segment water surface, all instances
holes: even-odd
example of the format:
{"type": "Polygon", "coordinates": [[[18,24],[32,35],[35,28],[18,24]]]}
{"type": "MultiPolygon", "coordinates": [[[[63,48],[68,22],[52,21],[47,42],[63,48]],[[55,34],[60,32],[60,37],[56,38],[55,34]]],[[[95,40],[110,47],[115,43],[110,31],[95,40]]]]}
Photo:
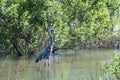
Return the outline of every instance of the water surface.
{"type": "MultiPolygon", "coordinates": [[[[108,49],[96,49],[88,50],[82,49],[84,50],[74,51],[70,50],[66,50],[58,52],[58,53],[62,53],[62,54],[55,56],[52,60],[51,64],[49,66],[45,65],[45,62],[47,61],[44,60],[38,63],[35,63],[35,58],[28,59],[24,57],[21,58],[16,60],[8,58],[7,60],[0,60],[0,80],[99,80],[99,77],[102,76],[101,71],[100,73],[100,68],[101,62],[107,62],[105,63],[109,64],[111,63],[113,59],[113,54],[118,50],[108,49]],[[59,57],[59,62],[58,60],[59,57]]],[[[108,74],[109,78],[107,78],[111,80],[114,78],[109,75],[108,74]]]]}

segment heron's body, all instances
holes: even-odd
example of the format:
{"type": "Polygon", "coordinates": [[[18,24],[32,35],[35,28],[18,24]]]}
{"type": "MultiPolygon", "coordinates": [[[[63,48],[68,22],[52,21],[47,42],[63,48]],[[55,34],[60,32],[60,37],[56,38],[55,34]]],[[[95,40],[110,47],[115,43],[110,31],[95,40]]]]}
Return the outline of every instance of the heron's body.
{"type": "Polygon", "coordinates": [[[51,30],[53,30],[53,28],[49,28],[48,31],[48,32],[50,36],[50,43],[39,55],[36,60],[36,63],[42,60],[43,59],[49,59],[50,54],[52,54],[53,44],[53,37],[51,33],[51,30]]]}
{"type": "Polygon", "coordinates": [[[39,60],[40,61],[43,59],[48,59],[51,51],[52,47],[53,46],[49,45],[43,50],[43,53],[42,51],[36,60],[36,64],[39,60]]]}

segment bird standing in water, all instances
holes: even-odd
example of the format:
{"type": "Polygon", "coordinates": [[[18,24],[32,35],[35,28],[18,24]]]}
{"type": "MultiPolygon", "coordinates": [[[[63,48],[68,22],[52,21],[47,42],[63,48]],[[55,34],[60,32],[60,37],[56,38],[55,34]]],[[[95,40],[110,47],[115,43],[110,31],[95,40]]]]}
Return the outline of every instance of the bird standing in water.
{"type": "Polygon", "coordinates": [[[50,37],[50,44],[40,53],[35,62],[37,63],[43,59],[49,59],[50,54],[52,54],[53,48],[53,36],[51,32],[54,28],[52,27],[50,28],[48,28],[48,33],[50,37]]]}

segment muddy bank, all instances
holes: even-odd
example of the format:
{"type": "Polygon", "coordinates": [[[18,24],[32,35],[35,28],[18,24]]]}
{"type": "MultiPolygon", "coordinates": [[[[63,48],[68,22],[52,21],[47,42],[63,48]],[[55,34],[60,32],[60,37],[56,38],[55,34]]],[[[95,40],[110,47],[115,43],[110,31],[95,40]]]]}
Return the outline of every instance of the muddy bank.
{"type": "Polygon", "coordinates": [[[76,46],[72,48],[76,48],[77,50],[80,49],[84,49],[89,48],[87,49],[98,48],[113,48],[120,49],[120,40],[110,40],[98,39],[99,40],[91,41],[85,41],[81,42],[76,46]]]}

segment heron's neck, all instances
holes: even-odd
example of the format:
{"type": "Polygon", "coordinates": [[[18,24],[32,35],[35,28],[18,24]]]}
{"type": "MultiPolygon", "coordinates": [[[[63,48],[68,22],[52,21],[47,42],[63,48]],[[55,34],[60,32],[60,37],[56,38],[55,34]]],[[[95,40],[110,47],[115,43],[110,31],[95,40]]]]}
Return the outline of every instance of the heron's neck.
{"type": "Polygon", "coordinates": [[[50,45],[53,45],[53,37],[51,33],[52,32],[49,32],[50,38],[50,45]]]}

